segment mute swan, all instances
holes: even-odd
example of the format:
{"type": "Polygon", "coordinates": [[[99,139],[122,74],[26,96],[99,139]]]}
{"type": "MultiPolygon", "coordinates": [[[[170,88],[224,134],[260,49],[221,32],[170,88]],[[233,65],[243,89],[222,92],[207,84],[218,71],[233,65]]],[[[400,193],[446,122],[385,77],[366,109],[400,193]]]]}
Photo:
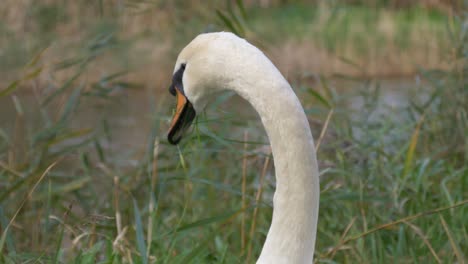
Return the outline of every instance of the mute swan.
{"type": "Polygon", "coordinates": [[[197,113],[201,112],[211,98],[223,91],[232,90],[249,102],[258,113],[265,128],[271,145],[276,173],[276,189],[273,200],[273,214],[270,228],[257,264],[293,264],[312,263],[316,237],[319,203],[319,176],[314,144],[307,118],[299,101],[291,87],[279,71],[261,51],[243,39],[231,33],[221,32],[202,34],[198,36],[181,51],[176,62],[170,92],[177,97],[176,111],[170,125],[168,139],[171,144],[178,144],[197,113]]]}

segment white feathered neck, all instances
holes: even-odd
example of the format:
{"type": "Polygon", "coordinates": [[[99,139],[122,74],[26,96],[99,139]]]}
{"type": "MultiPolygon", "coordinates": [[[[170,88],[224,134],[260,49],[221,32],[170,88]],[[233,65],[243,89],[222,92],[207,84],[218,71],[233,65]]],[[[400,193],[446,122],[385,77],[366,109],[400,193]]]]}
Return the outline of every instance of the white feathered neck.
{"type": "Polygon", "coordinates": [[[258,113],[266,130],[272,149],[276,174],[276,189],[273,200],[274,204],[272,222],[262,251],[257,263],[266,264],[293,264],[312,263],[315,244],[319,202],[319,176],[314,144],[307,118],[297,97],[288,83],[278,70],[261,51],[246,41],[230,33],[221,32],[198,35],[179,55],[175,70],[182,64],[186,65],[183,81],[186,96],[198,112],[205,107],[209,97],[223,90],[233,90],[251,104],[258,113]]]}

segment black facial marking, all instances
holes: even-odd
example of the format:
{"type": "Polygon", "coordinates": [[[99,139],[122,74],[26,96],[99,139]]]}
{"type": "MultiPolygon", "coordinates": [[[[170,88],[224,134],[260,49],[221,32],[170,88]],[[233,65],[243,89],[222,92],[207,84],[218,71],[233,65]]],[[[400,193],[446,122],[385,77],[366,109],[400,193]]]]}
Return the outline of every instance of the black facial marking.
{"type": "Polygon", "coordinates": [[[169,86],[169,91],[174,97],[176,94],[176,90],[175,92],[176,87],[178,88],[181,93],[185,95],[184,91],[183,84],[182,80],[184,71],[185,71],[186,65],[184,62],[180,67],[174,74],[172,79],[172,83],[170,87],[169,86]]]}
{"type": "MultiPolygon", "coordinates": [[[[184,134],[190,126],[196,115],[195,110],[190,101],[187,100],[180,113],[176,122],[171,128],[168,134],[168,141],[172,144],[178,144],[182,138],[184,134]]],[[[169,87],[169,91],[172,95],[176,96],[176,89],[178,89],[182,95],[178,94],[185,97],[185,94],[182,80],[186,65],[185,63],[182,63],[179,69],[174,73],[171,86],[169,87]]]]}

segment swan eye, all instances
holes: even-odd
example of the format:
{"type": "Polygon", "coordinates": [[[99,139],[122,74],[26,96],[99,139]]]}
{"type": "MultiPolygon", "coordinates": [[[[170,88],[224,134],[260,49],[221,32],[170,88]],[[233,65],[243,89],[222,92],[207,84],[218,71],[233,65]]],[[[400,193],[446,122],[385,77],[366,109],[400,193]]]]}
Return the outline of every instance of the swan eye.
{"type": "Polygon", "coordinates": [[[176,92],[175,87],[172,83],[169,87],[169,91],[171,95],[176,96],[176,92]]]}
{"type": "Polygon", "coordinates": [[[169,88],[169,92],[174,96],[176,96],[176,89],[179,89],[180,92],[182,92],[182,94],[185,94],[182,80],[184,71],[185,71],[186,65],[184,62],[180,67],[174,74],[172,79],[172,83],[170,87],[169,88]]]}

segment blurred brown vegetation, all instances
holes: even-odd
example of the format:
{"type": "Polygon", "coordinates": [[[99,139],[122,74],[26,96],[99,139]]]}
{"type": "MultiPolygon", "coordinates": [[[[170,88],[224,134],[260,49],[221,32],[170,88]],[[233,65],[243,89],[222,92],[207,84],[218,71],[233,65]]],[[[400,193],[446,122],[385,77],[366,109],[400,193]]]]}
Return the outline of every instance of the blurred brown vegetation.
{"type": "MultiPolygon", "coordinates": [[[[56,64],[79,55],[88,44],[99,34],[109,34],[115,47],[97,58],[92,66],[87,67],[85,75],[91,78],[125,69],[130,72],[126,78],[150,86],[162,87],[161,83],[167,83],[172,71],[172,64],[178,51],[194,36],[204,31],[227,30],[216,14],[216,10],[232,9],[236,1],[133,1],[111,0],[91,1],[87,0],[69,1],[44,0],[39,3],[26,0],[4,0],[0,12],[3,22],[0,22],[0,60],[2,87],[21,76],[21,67],[42,50],[46,49],[42,57],[44,68],[38,82],[60,83],[69,76],[70,72],[52,70],[56,64]]],[[[414,23],[405,35],[407,44],[403,47],[396,43],[402,22],[396,21],[400,10],[416,6],[450,15],[461,8],[463,1],[433,0],[406,1],[400,0],[298,1],[289,0],[244,0],[248,13],[259,8],[269,12],[298,4],[320,10],[314,19],[302,25],[302,37],[286,36],[268,40],[268,35],[275,35],[275,26],[267,15],[253,18],[254,22],[246,21],[246,37],[261,47],[290,79],[292,74],[307,75],[313,73],[332,75],[337,73],[355,76],[401,76],[414,74],[422,64],[426,68],[446,68],[448,63],[443,54],[447,42],[434,25],[414,23]],[[327,32],[334,19],[338,25],[349,23],[343,21],[354,14],[346,16],[335,12],[333,7],[338,4],[363,6],[367,8],[380,7],[372,16],[377,16],[374,32],[368,32],[368,25],[351,22],[351,26],[344,33],[338,30],[334,33],[327,32]],[[330,40],[323,41],[323,36],[329,38],[329,34],[336,34],[331,38],[335,48],[330,48],[330,40]]],[[[291,24],[292,32],[297,25],[291,24]]]]}
{"type": "MultiPolygon", "coordinates": [[[[428,8],[433,8],[448,11],[452,9],[457,10],[455,9],[461,8],[463,4],[463,0],[342,0],[340,1],[333,1],[349,4],[357,4],[369,6],[379,6],[384,5],[391,8],[404,8],[418,6],[428,8]]],[[[253,4],[258,4],[265,7],[267,6],[298,2],[297,0],[247,0],[246,3],[253,4]]],[[[324,1],[318,0],[312,0],[309,2],[320,3],[324,1]]]]}

